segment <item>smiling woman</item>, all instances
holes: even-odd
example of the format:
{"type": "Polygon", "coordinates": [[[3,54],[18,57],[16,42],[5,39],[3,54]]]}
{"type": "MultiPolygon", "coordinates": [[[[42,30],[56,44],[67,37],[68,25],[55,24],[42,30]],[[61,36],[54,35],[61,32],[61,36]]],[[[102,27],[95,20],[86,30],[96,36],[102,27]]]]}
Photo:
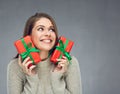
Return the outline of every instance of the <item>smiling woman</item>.
{"type": "Polygon", "coordinates": [[[8,66],[8,76],[7,74],[8,80],[8,93],[11,94],[82,94],[82,90],[81,79],[80,73],[79,64],[77,60],[73,55],[71,60],[72,64],[70,65],[69,66],[69,61],[64,55],[61,59],[57,59],[57,60],[59,63],[57,65],[53,64],[50,60],[50,52],[53,51],[54,48],[57,42],[58,38],[57,28],[55,23],[52,17],[45,13],[36,13],[36,14],[32,16],[27,20],[26,25],[24,31],[23,37],[27,36],[27,35],[31,36],[31,38],[36,48],[40,50],[39,55],[42,60],[41,61],[41,62],[36,65],[31,65],[33,66],[27,67],[34,62],[30,60],[30,57],[25,58],[25,60],[21,61],[21,56],[19,56],[19,54],[13,59],[11,61],[8,66]]]}

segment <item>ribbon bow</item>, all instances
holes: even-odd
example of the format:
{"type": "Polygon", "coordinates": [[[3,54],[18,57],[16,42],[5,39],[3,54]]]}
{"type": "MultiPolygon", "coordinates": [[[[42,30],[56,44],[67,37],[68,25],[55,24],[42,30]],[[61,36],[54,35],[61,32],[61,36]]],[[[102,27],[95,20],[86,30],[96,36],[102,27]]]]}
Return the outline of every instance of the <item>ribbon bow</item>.
{"type": "Polygon", "coordinates": [[[21,39],[22,42],[26,50],[27,51],[20,54],[22,58],[23,61],[27,56],[28,58],[28,55],[33,62],[34,62],[34,60],[31,55],[30,53],[33,52],[39,52],[41,51],[37,49],[32,47],[32,43],[30,41],[27,45],[24,40],[25,39],[21,39]]]}
{"type": "MultiPolygon", "coordinates": [[[[70,54],[66,51],[65,50],[66,47],[64,45],[62,41],[63,40],[60,40],[58,41],[60,45],[55,47],[57,48],[56,49],[61,51],[67,58],[70,62],[71,58],[70,54]]],[[[68,45],[68,40],[66,40],[66,41],[68,45]]]]}

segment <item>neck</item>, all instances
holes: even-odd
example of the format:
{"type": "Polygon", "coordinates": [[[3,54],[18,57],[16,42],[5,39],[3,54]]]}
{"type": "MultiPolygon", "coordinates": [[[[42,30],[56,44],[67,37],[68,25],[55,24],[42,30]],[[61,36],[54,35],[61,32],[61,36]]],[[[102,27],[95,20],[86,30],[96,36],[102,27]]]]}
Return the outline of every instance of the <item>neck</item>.
{"type": "Polygon", "coordinates": [[[40,51],[40,56],[41,60],[44,60],[48,58],[48,56],[49,52],[47,51],[40,51]]]}

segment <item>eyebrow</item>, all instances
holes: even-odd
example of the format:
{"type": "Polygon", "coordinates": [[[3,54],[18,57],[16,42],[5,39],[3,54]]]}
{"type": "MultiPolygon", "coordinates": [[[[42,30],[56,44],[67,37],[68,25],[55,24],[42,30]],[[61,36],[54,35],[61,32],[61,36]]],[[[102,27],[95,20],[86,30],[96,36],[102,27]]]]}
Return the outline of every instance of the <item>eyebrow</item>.
{"type": "Polygon", "coordinates": [[[43,25],[39,25],[35,27],[34,25],[34,29],[38,28],[39,27],[46,27],[43,25]]]}
{"type": "MultiPolygon", "coordinates": [[[[35,29],[39,27],[46,27],[43,25],[39,25],[35,27],[35,29]]],[[[50,26],[50,28],[54,28],[54,26],[50,26]]]]}
{"type": "Polygon", "coordinates": [[[36,28],[39,27],[46,27],[43,25],[40,25],[36,26],[36,28]]]}
{"type": "Polygon", "coordinates": [[[54,26],[50,26],[50,28],[54,28],[54,26]]]}

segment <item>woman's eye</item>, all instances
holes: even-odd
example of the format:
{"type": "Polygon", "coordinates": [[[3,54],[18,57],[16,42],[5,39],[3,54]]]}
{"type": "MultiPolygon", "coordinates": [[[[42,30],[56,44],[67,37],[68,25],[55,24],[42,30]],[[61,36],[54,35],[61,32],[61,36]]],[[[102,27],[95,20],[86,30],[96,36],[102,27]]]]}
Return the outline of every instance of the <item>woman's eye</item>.
{"type": "Polygon", "coordinates": [[[55,32],[55,30],[53,29],[48,30],[51,32],[55,32]]]}
{"type": "Polygon", "coordinates": [[[43,31],[45,29],[41,28],[38,28],[38,31],[43,31]]]}

